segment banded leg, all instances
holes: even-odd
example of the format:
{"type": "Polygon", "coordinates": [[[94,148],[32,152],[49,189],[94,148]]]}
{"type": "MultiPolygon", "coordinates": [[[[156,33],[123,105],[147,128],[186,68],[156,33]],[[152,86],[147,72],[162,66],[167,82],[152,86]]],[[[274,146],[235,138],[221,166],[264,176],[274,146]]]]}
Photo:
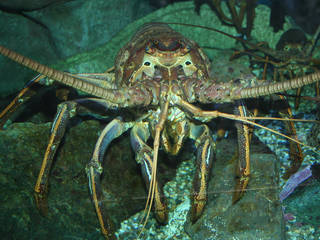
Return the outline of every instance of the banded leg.
{"type": "Polygon", "coordinates": [[[164,128],[162,132],[161,138],[164,149],[166,152],[174,156],[178,154],[189,131],[189,125],[188,125],[186,120],[182,120],[184,121],[179,121],[175,123],[174,135],[173,133],[169,138],[168,129],[169,128],[164,128]]]}
{"type": "MultiPolygon", "coordinates": [[[[237,133],[238,143],[238,159],[239,163],[236,169],[236,184],[235,189],[232,200],[233,203],[237,202],[243,195],[247,187],[249,181],[250,175],[250,139],[251,141],[250,127],[246,124],[240,122],[236,122],[237,133]]],[[[235,110],[235,114],[243,117],[247,117],[247,111],[245,106],[242,102],[238,102],[235,110]]]]}
{"type": "MultiPolygon", "coordinates": [[[[140,164],[143,177],[145,182],[148,189],[149,190],[152,173],[153,151],[146,143],[150,136],[149,130],[148,123],[143,122],[141,123],[137,123],[133,128],[131,132],[131,145],[135,152],[136,156],[136,161],[140,164]]],[[[166,201],[163,192],[162,188],[158,185],[158,179],[155,184],[154,203],[154,211],[156,219],[159,223],[166,224],[168,220],[168,214],[166,201]]]]}
{"type": "Polygon", "coordinates": [[[12,115],[18,108],[21,105],[28,100],[34,95],[36,94],[36,86],[40,83],[42,82],[45,77],[44,75],[38,75],[35,77],[25,85],[25,86],[18,94],[10,103],[0,114],[0,130],[3,129],[3,128],[5,124],[12,115]]]}
{"type": "Polygon", "coordinates": [[[71,102],[64,102],[58,106],[58,110],[51,128],[51,131],[48,145],[45,154],[34,190],[35,192],[35,200],[37,207],[42,215],[47,215],[48,207],[47,203],[48,181],[51,168],[54,157],[64,135],[69,119],[75,115],[77,103],[69,101],[71,102]]]}
{"type": "MultiPolygon", "coordinates": [[[[283,177],[284,179],[288,179],[291,175],[298,171],[304,159],[302,152],[301,146],[297,143],[292,141],[289,141],[289,157],[291,164],[291,165],[286,171],[283,177]]],[[[280,95],[279,97],[284,105],[284,109],[279,111],[279,114],[282,118],[291,119],[293,118],[292,111],[289,105],[289,104],[284,96],[280,95]]],[[[284,122],[287,135],[289,136],[297,140],[298,140],[295,126],[294,122],[290,121],[286,121],[284,122]]]]}
{"type": "Polygon", "coordinates": [[[53,161],[54,157],[64,135],[70,118],[80,113],[86,114],[91,113],[86,106],[85,108],[86,103],[92,102],[96,105],[102,106],[100,108],[108,109],[110,107],[108,103],[101,100],[101,99],[86,98],[72,101],[64,102],[59,105],[54,121],[52,125],[50,134],[49,141],[42,163],[39,175],[34,189],[35,193],[35,200],[37,207],[42,215],[47,215],[48,208],[47,203],[47,197],[49,176],[53,161]]]}
{"type": "Polygon", "coordinates": [[[104,155],[111,141],[117,138],[130,128],[132,127],[132,122],[122,122],[121,119],[113,119],[104,129],[99,137],[94,150],[93,155],[86,169],[87,174],[89,179],[89,188],[92,199],[101,228],[103,235],[108,239],[116,239],[114,233],[113,225],[107,214],[106,207],[104,203],[101,189],[100,184],[100,179],[103,169],[102,164],[104,155]]]}
{"type": "MultiPolygon", "coordinates": [[[[0,130],[2,129],[8,120],[12,115],[21,105],[27,101],[36,94],[39,86],[49,86],[54,84],[55,82],[44,75],[39,74],[27,83],[24,87],[18,94],[2,112],[0,112],[0,130]]],[[[65,73],[73,77],[88,81],[98,86],[113,89],[117,87],[114,84],[113,75],[108,72],[104,73],[93,73],[73,74],[65,73]]],[[[56,95],[59,99],[63,101],[67,101],[69,91],[65,88],[56,90],[56,95]]]]}
{"type": "MultiPolygon", "coordinates": [[[[299,110],[298,109],[300,105],[301,99],[301,94],[303,90],[303,87],[301,87],[296,89],[296,95],[294,103],[295,110],[299,110]]],[[[303,77],[304,75],[304,73],[301,69],[300,72],[298,74],[294,74],[294,72],[293,71],[289,71],[290,79],[292,79],[295,77],[293,76],[303,77]]]]}
{"type": "MultiPolygon", "coordinates": [[[[304,159],[302,152],[301,146],[297,143],[292,141],[289,141],[289,157],[291,164],[292,165],[288,168],[283,176],[284,179],[288,179],[291,175],[298,171],[304,159]]],[[[279,110],[279,114],[282,118],[291,119],[293,118],[293,116],[291,108],[285,96],[279,95],[279,97],[281,101],[281,105],[285,107],[281,110],[279,110]]],[[[290,121],[285,121],[284,123],[285,125],[286,133],[291,137],[297,140],[298,140],[297,137],[296,130],[294,122],[290,121]]],[[[296,111],[299,107],[300,103],[300,97],[302,89],[302,87],[296,90],[296,96],[294,103],[296,111]]],[[[289,70],[290,78],[293,79],[294,74],[291,70],[290,72],[289,70]]],[[[277,96],[273,96],[278,100],[277,96]]],[[[281,75],[281,76],[283,81],[283,75],[281,75]]],[[[299,74],[302,75],[304,74],[299,74]]]]}
{"type": "Polygon", "coordinates": [[[201,215],[203,211],[207,201],[207,197],[208,183],[210,175],[210,171],[212,166],[212,163],[215,152],[216,147],[211,135],[209,128],[205,125],[196,125],[191,123],[190,128],[190,133],[189,137],[194,140],[197,149],[196,166],[197,166],[195,176],[193,182],[193,192],[191,196],[191,200],[192,204],[190,212],[192,222],[195,222],[201,215]]]}
{"type": "Polygon", "coordinates": [[[299,110],[298,109],[300,105],[301,97],[301,95],[303,88],[302,86],[301,88],[297,88],[296,93],[296,95],[294,103],[295,110],[299,110]]]}

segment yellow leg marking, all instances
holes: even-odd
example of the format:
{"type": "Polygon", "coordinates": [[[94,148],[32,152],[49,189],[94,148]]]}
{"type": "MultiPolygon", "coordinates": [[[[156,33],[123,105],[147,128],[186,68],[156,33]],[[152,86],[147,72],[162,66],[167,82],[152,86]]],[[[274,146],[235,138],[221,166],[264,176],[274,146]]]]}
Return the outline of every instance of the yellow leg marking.
{"type": "Polygon", "coordinates": [[[32,82],[32,84],[22,89],[19,93],[14,99],[14,100],[10,102],[10,103],[0,114],[0,119],[6,114],[10,111],[10,110],[19,100],[26,92],[30,90],[30,86],[31,87],[33,83],[37,83],[38,82],[43,78],[45,77],[44,75],[40,75],[39,77],[32,82]]]}
{"type": "MultiPolygon", "coordinates": [[[[250,143],[251,137],[250,130],[251,130],[249,126],[244,124],[241,124],[241,129],[238,129],[238,134],[239,134],[244,137],[244,141],[242,137],[239,146],[239,153],[238,155],[239,161],[239,165],[237,170],[239,174],[240,179],[239,177],[236,181],[235,191],[233,195],[232,200],[233,204],[239,200],[243,196],[244,192],[246,189],[249,181],[250,169],[250,143]],[[243,149],[243,144],[244,146],[244,157],[241,153],[243,149]]],[[[246,117],[245,110],[242,106],[238,106],[239,116],[242,117],[246,117]]]]}
{"type": "Polygon", "coordinates": [[[207,140],[202,148],[206,150],[202,152],[201,159],[201,180],[199,192],[197,195],[196,200],[197,207],[196,214],[196,218],[198,218],[202,212],[205,205],[206,193],[206,183],[205,179],[206,169],[206,161],[208,145],[210,144],[209,140],[207,140]]]}
{"type": "Polygon", "coordinates": [[[177,155],[181,148],[183,143],[184,137],[185,135],[186,137],[186,131],[185,126],[186,128],[186,123],[184,122],[177,122],[176,125],[177,135],[175,135],[175,142],[173,150],[170,152],[174,155],[177,155]]]}
{"type": "Polygon", "coordinates": [[[47,165],[48,157],[50,153],[52,150],[51,148],[53,144],[54,140],[56,136],[57,130],[59,128],[61,121],[63,115],[67,108],[67,107],[65,104],[64,107],[59,114],[59,115],[54,123],[54,125],[52,131],[47,148],[45,154],[38,177],[35,188],[35,191],[38,193],[42,192],[41,191],[41,182],[47,165]]]}
{"type": "Polygon", "coordinates": [[[201,195],[205,194],[206,190],[205,174],[206,170],[206,160],[203,159],[206,159],[207,151],[209,143],[210,145],[209,140],[207,140],[204,145],[203,149],[206,149],[206,151],[203,151],[201,157],[201,185],[199,193],[199,195],[201,195]]]}
{"type": "Polygon", "coordinates": [[[11,102],[10,103],[0,114],[0,118],[2,118],[12,107],[13,106],[17,103],[15,102],[18,102],[18,99],[23,95],[24,95],[25,92],[29,90],[29,87],[24,88],[20,93],[19,93],[17,97],[15,97],[15,99],[11,102]]]}
{"type": "MultiPolygon", "coordinates": [[[[243,132],[245,139],[245,154],[246,166],[244,172],[244,176],[249,176],[250,172],[250,150],[249,152],[250,144],[250,131],[248,125],[244,125],[243,123],[242,128],[243,128],[243,132]]],[[[245,116],[245,114],[242,107],[240,105],[239,108],[240,116],[245,116]]]]}
{"type": "MultiPolygon", "coordinates": [[[[285,179],[289,178],[290,176],[298,170],[302,163],[304,159],[302,152],[302,150],[300,144],[296,143],[290,141],[289,145],[291,165],[286,171],[283,177],[285,179]]],[[[293,121],[287,121],[289,122],[285,122],[286,130],[294,139],[298,140],[295,126],[293,121]]],[[[286,119],[291,119],[293,115],[290,107],[287,107],[289,108],[285,108],[286,112],[279,112],[281,116],[285,118],[286,119]]],[[[281,100],[285,100],[285,96],[280,95],[281,100]]]]}
{"type": "Polygon", "coordinates": [[[97,197],[95,184],[94,175],[94,171],[92,167],[90,169],[90,178],[92,191],[92,195],[94,204],[98,218],[102,231],[103,234],[107,236],[108,234],[108,230],[104,227],[104,223],[102,215],[99,207],[99,203],[97,197]]]}
{"type": "Polygon", "coordinates": [[[161,192],[157,191],[158,187],[158,183],[156,181],[155,188],[156,188],[155,193],[154,199],[155,203],[155,211],[156,211],[160,222],[166,222],[167,220],[166,207],[163,203],[162,205],[160,193],[161,192]]]}

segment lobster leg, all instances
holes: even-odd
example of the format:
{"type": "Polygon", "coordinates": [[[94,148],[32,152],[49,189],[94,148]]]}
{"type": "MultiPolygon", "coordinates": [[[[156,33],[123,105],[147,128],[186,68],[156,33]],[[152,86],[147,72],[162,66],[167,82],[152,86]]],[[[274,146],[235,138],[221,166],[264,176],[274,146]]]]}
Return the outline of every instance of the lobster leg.
{"type": "MultiPolygon", "coordinates": [[[[291,175],[298,171],[304,159],[302,152],[301,145],[290,140],[289,145],[289,157],[291,162],[291,166],[287,169],[283,177],[284,179],[288,179],[291,175]]],[[[280,98],[285,107],[284,109],[279,111],[279,113],[282,118],[291,119],[293,118],[292,110],[291,109],[288,102],[284,96],[280,95],[280,98]]],[[[295,126],[294,122],[290,121],[286,121],[284,122],[286,131],[288,135],[289,136],[297,140],[298,140],[295,126]]]]}
{"type": "MultiPolygon", "coordinates": [[[[288,168],[283,176],[284,179],[288,179],[291,175],[298,171],[304,159],[301,147],[298,143],[291,141],[289,143],[289,158],[291,162],[291,166],[288,168]]],[[[282,118],[291,119],[293,118],[292,110],[285,96],[281,95],[279,95],[279,97],[281,101],[281,105],[285,106],[284,107],[283,109],[279,110],[279,114],[282,118]]],[[[294,122],[290,121],[285,121],[284,123],[285,125],[286,133],[291,137],[297,140],[298,140],[297,137],[296,130],[294,122]]],[[[302,92],[303,87],[301,87],[296,89],[296,96],[297,96],[294,101],[294,105],[296,110],[299,108],[300,102],[301,90],[302,92]]],[[[281,71],[274,71],[275,76],[275,80],[277,76],[276,72],[280,75],[281,81],[283,81],[284,77],[281,71]]],[[[289,71],[290,79],[293,79],[294,73],[291,71],[289,71]]]]}
{"type": "Polygon", "coordinates": [[[64,135],[68,124],[69,120],[77,114],[85,114],[92,113],[84,106],[87,103],[91,102],[96,105],[101,105],[104,110],[110,107],[107,102],[100,99],[86,98],[77,100],[64,102],[60,104],[53,123],[51,128],[51,132],[48,145],[42,163],[39,175],[34,189],[35,193],[35,200],[37,207],[42,215],[47,215],[48,208],[47,203],[47,197],[49,176],[53,161],[54,157],[64,135]]]}
{"type": "Polygon", "coordinates": [[[69,101],[71,102],[64,102],[58,106],[58,110],[51,128],[51,132],[48,145],[45,154],[34,190],[35,192],[35,199],[37,207],[42,215],[47,215],[48,208],[47,203],[48,181],[50,170],[52,166],[53,159],[55,155],[59,145],[64,135],[69,119],[75,115],[77,103],[69,101]]]}
{"type": "Polygon", "coordinates": [[[295,105],[295,110],[299,110],[298,109],[300,105],[301,97],[301,93],[303,89],[303,87],[299,88],[296,90],[296,95],[297,97],[295,98],[294,107],[295,105]]]}
{"type": "MultiPolygon", "coordinates": [[[[237,202],[243,195],[247,187],[249,181],[250,171],[250,146],[251,134],[250,127],[246,124],[240,122],[236,122],[237,133],[238,139],[238,156],[239,164],[236,170],[236,184],[235,189],[232,200],[233,203],[237,202]]],[[[243,117],[247,117],[247,110],[245,106],[242,102],[238,102],[238,103],[235,109],[235,114],[243,117]]]]}
{"type": "Polygon", "coordinates": [[[0,114],[0,129],[3,129],[4,126],[7,121],[11,116],[17,109],[19,106],[31,98],[32,96],[36,94],[35,86],[41,82],[45,76],[43,75],[38,75],[31,80],[30,80],[20,92],[0,114]]]}
{"type": "Polygon", "coordinates": [[[208,183],[210,175],[210,170],[212,165],[212,161],[215,153],[216,147],[211,135],[209,128],[205,125],[197,125],[191,124],[190,129],[190,133],[189,137],[194,140],[197,150],[197,155],[196,164],[197,166],[195,176],[193,182],[193,191],[191,198],[192,203],[191,212],[191,219],[194,223],[201,215],[203,211],[207,201],[207,193],[208,183]]]}
{"type": "MultiPolygon", "coordinates": [[[[133,128],[131,132],[131,145],[135,152],[136,156],[136,160],[141,166],[142,173],[147,187],[149,188],[152,174],[153,151],[146,143],[150,136],[148,128],[148,123],[142,122],[136,124],[133,128]]],[[[155,185],[154,202],[155,216],[158,222],[165,224],[168,220],[168,214],[166,201],[161,186],[160,188],[157,179],[155,185]]]]}
{"type": "Polygon", "coordinates": [[[115,139],[132,127],[132,122],[123,122],[119,119],[113,119],[104,129],[99,137],[94,150],[93,155],[86,169],[89,180],[89,186],[90,192],[94,206],[96,211],[103,235],[108,239],[116,239],[114,233],[113,229],[113,225],[107,214],[106,208],[103,202],[103,197],[100,185],[100,178],[103,170],[102,165],[104,155],[111,141],[115,139]]]}
{"type": "MultiPolygon", "coordinates": [[[[36,94],[39,86],[44,85],[46,86],[53,85],[54,81],[50,79],[44,75],[39,74],[28,82],[22,90],[18,94],[2,112],[0,112],[0,130],[2,129],[8,120],[17,109],[23,104],[36,94]]],[[[72,74],[66,73],[66,74],[78,79],[82,79],[102,87],[111,88],[115,88],[114,84],[108,82],[112,82],[112,74],[106,73],[99,74],[95,73],[72,74]]],[[[68,95],[64,93],[67,91],[56,90],[56,95],[60,100],[67,101],[68,95]]]]}

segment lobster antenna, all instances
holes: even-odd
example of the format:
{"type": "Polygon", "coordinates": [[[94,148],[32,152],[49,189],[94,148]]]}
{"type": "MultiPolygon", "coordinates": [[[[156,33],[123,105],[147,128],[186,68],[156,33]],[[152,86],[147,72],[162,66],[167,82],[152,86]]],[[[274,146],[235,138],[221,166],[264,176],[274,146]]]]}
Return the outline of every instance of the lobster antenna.
{"type": "Polygon", "coordinates": [[[49,78],[66,85],[77,89],[94,96],[104,98],[102,99],[108,100],[114,103],[117,103],[121,100],[115,95],[122,92],[112,89],[107,89],[101,86],[97,86],[82,79],[77,78],[69,74],[54,69],[39,63],[29,58],[19,54],[0,45],[0,54],[1,54],[22,65],[30,69],[48,77],[49,78]]]}
{"type": "MultiPolygon", "coordinates": [[[[153,146],[153,152],[152,171],[151,178],[147,200],[144,211],[145,219],[141,230],[138,236],[138,240],[141,235],[145,227],[151,211],[151,209],[153,202],[155,193],[157,186],[156,176],[157,166],[158,154],[160,142],[160,135],[163,128],[168,115],[168,110],[170,102],[168,98],[165,103],[164,107],[161,111],[159,121],[156,125],[155,128],[155,134],[153,146]]],[[[142,219],[140,223],[142,222],[143,218],[142,219]]]]}
{"type": "Polygon", "coordinates": [[[275,93],[283,92],[289,90],[302,87],[309,84],[316,82],[320,80],[320,72],[316,72],[311,74],[310,74],[300,77],[298,77],[293,79],[280,82],[278,82],[266,85],[262,85],[254,87],[246,88],[239,90],[239,94],[235,94],[233,98],[234,100],[238,99],[251,98],[268,95],[275,93]]]}
{"type": "MultiPolygon", "coordinates": [[[[232,120],[234,120],[249,124],[266,130],[290,140],[296,143],[304,146],[308,148],[315,153],[320,155],[320,153],[316,150],[310,146],[299,141],[293,138],[279,132],[270,128],[266,127],[262,125],[249,120],[247,119],[254,119],[254,117],[252,118],[243,117],[241,116],[232,114],[224,113],[217,111],[206,111],[199,108],[181,99],[180,98],[178,105],[184,108],[196,116],[203,117],[207,118],[207,120],[215,118],[220,117],[232,120]]],[[[290,119],[286,119],[284,120],[290,121],[290,119]]]]}

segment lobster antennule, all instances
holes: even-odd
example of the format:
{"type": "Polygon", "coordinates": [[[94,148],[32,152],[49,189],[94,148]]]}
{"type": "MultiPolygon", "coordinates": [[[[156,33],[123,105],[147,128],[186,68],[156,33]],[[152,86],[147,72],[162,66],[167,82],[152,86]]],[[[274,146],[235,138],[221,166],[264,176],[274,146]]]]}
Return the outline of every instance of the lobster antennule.
{"type": "Polygon", "coordinates": [[[239,93],[235,95],[233,99],[237,99],[252,98],[256,97],[269,95],[275,93],[277,93],[301,87],[315,82],[320,81],[320,72],[315,72],[315,73],[296,78],[289,80],[266,85],[247,88],[241,89],[239,93]]]}
{"type": "Polygon", "coordinates": [[[31,59],[21,55],[0,45],[0,54],[1,54],[22,65],[43,75],[47,76],[47,77],[63,84],[67,85],[94,96],[99,97],[111,102],[120,104],[124,102],[124,96],[123,92],[118,91],[114,89],[108,89],[95,85],[91,83],[75,77],[61,71],[56,70],[39,63],[31,59]]]}

